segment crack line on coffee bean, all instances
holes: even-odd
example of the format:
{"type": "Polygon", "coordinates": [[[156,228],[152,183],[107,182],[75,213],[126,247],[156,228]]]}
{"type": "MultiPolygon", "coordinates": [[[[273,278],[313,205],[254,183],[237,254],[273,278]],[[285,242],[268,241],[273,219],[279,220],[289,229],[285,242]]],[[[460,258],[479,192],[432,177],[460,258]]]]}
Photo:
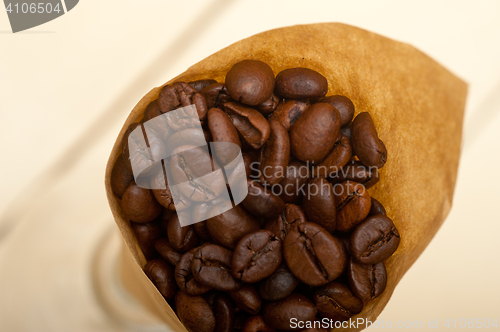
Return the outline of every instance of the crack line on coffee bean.
{"type": "Polygon", "coordinates": [[[306,250],[311,254],[314,259],[316,263],[318,268],[323,276],[326,280],[329,280],[328,272],[327,272],[319,258],[318,258],[314,249],[314,246],[312,245],[312,241],[316,235],[320,233],[320,231],[316,232],[311,238],[308,238],[304,232],[300,230],[299,231],[299,232],[305,240],[304,243],[303,247],[301,251],[306,250]]]}
{"type": "Polygon", "coordinates": [[[358,199],[361,195],[356,191],[354,193],[350,194],[343,200],[336,206],[337,211],[343,210],[342,209],[353,200],[358,197],[358,199]]]}
{"type": "Polygon", "coordinates": [[[375,252],[381,247],[385,244],[389,242],[393,237],[398,237],[399,239],[399,236],[395,234],[396,229],[394,228],[396,227],[392,227],[390,231],[386,236],[382,232],[382,236],[376,240],[377,241],[373,244],[368,246],[361,256],[362,257],[368,257],[375,252]]]}
{"type": "Polygon", "coordinates": [[[192,194],[187,198],[191,198],[195,193],[197,189],[203,193],[204,193],[206,198],[215,197],[215,193],[201,185],[195,182],[193,177],[190,172],[186,164],[184,157],[180,156],[179,157],[180,163],[179,163],[182,169],[186,175],[190,184],[194,187],[192,194]]]}
{"type": "Polygon", "coordinates": [[[327,298],[333,305],[335,308],[342,312],[346,314],[350,317],[354,315],[347,309],[339,304],[336,300],[329,296],[325,294],[323,296],[327,298]]]}
{"type": "Polygon", "coordinates": [[[375,297],[375,291],[376,279],[375,266],[374,264],[370,264],[369,269],[369,277],[370,291],[370,295],[371,299],[374,299],[375,297]]]}
{"type": "Polygon", "coordinates": [[[251,266],[255,266],[258,259],[263,256],[270,252],[272,252],[272,248],[268,248],[272,245],[272,241],[276,241],[278,239],[277,238],[273,236],[268,241],[263,248],[257,251],[255,251],[249,246],[247,246],[247,249],[252,252],[252,257],[245,266],[244,268],[238,271],[239,276],[241,277],[247,269],[248,270],[251,266]]]}

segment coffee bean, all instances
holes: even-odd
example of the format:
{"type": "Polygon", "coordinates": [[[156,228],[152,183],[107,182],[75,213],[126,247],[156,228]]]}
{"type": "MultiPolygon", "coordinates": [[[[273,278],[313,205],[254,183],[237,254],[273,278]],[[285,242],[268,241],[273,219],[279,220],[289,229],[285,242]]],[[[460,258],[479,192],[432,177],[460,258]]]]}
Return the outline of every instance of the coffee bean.
{"type": "Polygon", "coordinates": [[[220,195],[226,187],[225,180],[219,165],[210,155],[207,151],[199,147],[187,145],[175,149],[170,161],[170,170],[180,192],[186,197],[193,201],[209,201],[220,195]],[[214,173],[212,167],[215,169],[214,173]]]}
{"type": "Polygon", "coordinates": [[[272,328],[266,324],[262,317],[263,316],[258,315],[257,316],[253,316],[248,319],[242,329],[242,332],[275,332],[275,329],[272,328]]]}
{"type": "Polygon", "coordinates": [[[174,214],[166,223],[166,228],[169,241],[170,245],[176,250],[183,253],[188,251],[192,249],[197,246],[199,241],[198,237],[195,232],[192,225],[185,226],[181,226],[180,223],[178,214],[174,214]]]}
{"type": "Polygon", "coordinates": [[[370,211],[368,215],[370,216],[375,215],[387,215],[386,211],[384,207],[379,201],[372,197],[371,198],[371,206],[370,211]]]}
{"type": "Polygon", "coordinates": [[[273,119],[277,119],[285,128],[288,131],[290,128],[305,111],[311,105],[308,99],[297,99],[287,100],[283,99],[279,104],[276,109],[270,117],[269,120],[273,119]]]}
{"type": "Polygon", "coordinates": [[[364,186],[358,183],[351,181],[347,181],[333,186],[333,190],[335,197],[335,202],[337,210],[337,231],[346,232],[351,230],[366,218],[370,210],[371,204],[371,200],[368,192],[364,186]]]}
{"type": "Polygon", "coordinates": [[[288,133],[281,123],[277,120],[271,119],[269,123],[271,130],[269,138],[266,143],[262,146],[260,158],[260,175],[259,179],[262,184],[272,185],[277,184],[285,177],[285,170],[288,164],[290,156],[290,142],[288,133]]]}
{"type": "Polygon", "coordinates": [[[293,294],[282,300],[275,302],[270,302],[265,305],[262,311],[262,315],[266,324],[276,329],[283,330],[293,330],[291,323],[292,318],[297,319],[297,321],[311,321],[315,318],[317,311],[313,303],[303,295],[297,294],[293,294]]]}
{"type": "Polygon", "coordinates": [[[368,167],[364,166],[361,162],[357,161],[351,161],[344,166],[341,170],[334,175],[329,178],[332,184],[340,183],[348,180],[360,183],[367,189],[368,189],[375,185],[379,180],[379,175],[378,168],[374,167],[368,167]]]}
{"type": "Polygon", "coordinates": [[[365,166],[373,166],[379,168],[383,167],[387,160],[387,151],[385,145],[379,138],[373,121],[369,113],[364,112],[357,115],[353,122],[352,129],[352,144],[354,152],[365,166]]]}
{"type": "Polygon", "coordinates": [[[232,100],[227,89],[226,85],[222,83],[215,83],[205,88],[200,92],[204,96],[207,103],[207,106],[209,109],[214,107],[219,108],[226,102],[232,100]]]}
{"type": "Polygon", "coordinates": [[[147,223],[131,223],[131,227],[135,235],[139,245],[145,257],[149,260],[154,258],[158,255],[154,247],[155,241],[161,238],[163,234],[162,230],[158,222],[154,221],[147,223]]]}
{"type": "Polygon", "coordinates": [[[261,299],[259,298],[258,294],[253,285],[245,284],[244,286],[236,290],[230,291],[228,293],[232,299],[236,302],[239,307],[245,311],[253,315],[257,315],[260,311],[262,303],[261,299]]]}
{"type": "Polygon", "coordinates": [[[339,136],[340,128],[340,116],[337,110],[330,105],[325,103],[318,103],[310,106],[298,120],[294,123],[290,129],[290,145],[292,154],[300,160],[312,162],[316,163],[321,161],[333,147],[339,136]]]}
{"type": "Polygon", "coordinates": [[[194,248],[183,255],[178,263],[175,267],[175,279],[181,291],[185,292],[190,295],[199,295],[207,292],[212,288],[210,287],[198,282],[193,276],[191,265],[193,260],[194,254],[199,248],[194,248]]]}
{"type": "Polygon", "coordinates": [[[282,189],[281,190],[280,198],[285,202],[288,203],[298,203],[304,194],[305,194],[306,184],[310,177],[310,173],[309,169],[306,164],[300,161],[292,160],[285,169],[286,171],[285,176],[278,186],[282,189]]]}
{"type": "Polygon", "coordinates": [[[355,295],[364,300],[372,300],[382,294],[385,289],[387,281],[387,275],[385,266],[383,262],[381,262],[374,264],[364,264],[358,263],[351,259],[349,263],[348,262],[347,274],[350,287],[355,295]]]}
{"type": "Polygon", "coordinates": [[[308,221],[315,223],[321,226],[331,233],[335,232],[336,226],[336,211],[334,194],[332,185],[323,177],[318,177],[310,180],[307,185],[308,191],[307,195],[304,198],[303,205],[303,209],[308,221]]]}
{"type": "Polygon", "coordinates": [[[234,125],[238,131],[250,146],[255,149],[259,148],[268,140],[270,133],[270,127],[268,122],[264,116],[255,109],[245,106],[243,104],[235,102],[224,103],[224,109],[231,119],[234,125]]]}
{"type": "Polygon", "coordinates": [[[231,202],[226,202],[215,206],[210,213],[215,216],[207,220],[207,227],[213,240],[222,245],[229,248],[233,249],[242,237],[259,229],[259,225],[255,219],[251,216],[242,208],[238,205],[231,209],[231,202]],[[219,211],[224,211],[226,212],[219,213],[219,211]]]}
{"type": "Polygon", "coordinates": [[[153,189],[152,191],[155,198],[161,205],[171,211],[181,211],[185,209],[193,203],[185,197],[176,189],[169,187],[166,174],[164,166],[157,171],[156,175],[152,177],[151,184],[151,188],[164,188],[162,189],[153,189]]]}
{"type": "Polygon", "coordinates": [[[198,236],[200,238],[203,240],[207,241],[211,239],[210,233],[209,233],[207,225],[206,220],[202,220],[193,224],[193,228],[195,232],[198,236]]]}
{"type": "Polygon", "coordinates": [[[350,99],[344,96],[338,95],[331,96],[325,97],[321,99],[321,102],[328,103],[339,111],[341,118],[341,126],[345,126],[351,122],[353,118],[355,110],[354,105],[350,99]]]}
{"type": "Polygon", "coordinates": [[[300,280],[295,277],[288,268],[285,264],[281,264],[275,272],[270,276],[266,279],[262,280],[259,284],[257,289],[260,296],[263,300],[270,301],[278,301],[283,299],[290,295],[300,283],[300,280]]]}
{"type": "Polygon", "coordinates": [[[123,195],[121,203],[122,210],[131,221],[141,223],[146,223],[155,219],[162,211],[162,207],[155,199],[151,191],[152,190],[142,188],[136,185],[133,180],[123,195]]]}
{"type": "Polygon", "coordinates": [[[352,255],[358,262],[366,264],[374,264],[382,261],[390,257],[396,250],[399,245],[400,239],[399,233],[391,219],[382,215],[376,215],[367,218],[355,229],[351,237],[351,243],[352,255]]]}
{"type": "Polygon", "coordinates": [[[171,246],[168,240],[168,238],[158,239],[155,243],[154,241],[154,246],[160,255],[169,263],[173,266],[176,266],[180,260],[182,256],[182,255],[171,246]]]}
{"type": "Polygon", "coordinates": [[[189,85],[198,92],[200,92],[207,87],[215,83],[217,83],[217,81],[212,79],[201,79],[203,80],[199,80],[188,82],[189,85]]]}
{"type": "Polygon", "coordinates": [[[272,93],[271,97],[268,100],[261,104],[254,107],[262,114],[266,117],[267,117],[274,112],[278,105],[280,101],[279,97],[272,93]]]}
{"type": "Polygon", "coordinates": [[[349,161],[352,155],[352,149],[351,144],[348,138],[340,133],[341,137],[334,145],[332,149],[328,154],[323,161],[313,168],[313,176],[319,176],[328,177],[335,176],[349,161]]]}
{"type": "Polygon", "coordinates": [[[175,297],[175,303],[177,311],[177,314],[180,320],[189,332],[214,332],[216,325],[216,319],[212,310],[205,299],[201,296],[191,296],[181,291],[178,291],[175,297]]]}
{"type": "Polygon", "coordinates": [[[282,71],[277,75],[275,93],[281,97],[293,99],[302,98],[316,98],[325,96],[328,90],[328,83],[326,78],[316,71],[306,68],[293,68],[291,69],[286,69],[282,71]]]}
{"type": "Polygon", "coordinates": [[[255,216],[260,217],[271,218],[281,213],[285,209],[285,204],[279,197],[275,195],[269,190],[261,185],[256,181],[252,180],[247,180],[248,190],[248,194],[242,202],[243,205],[247,210],[252,212],[255,216]]]}
{"type": "Polygon", "coordinates": [[[298,224],[306,222],[306,217],[304,213],[300,207],[296,205],[292,204],[285,204],[285,210],[277,217],[268,221],[265,225],[265,229],[270,231],[283,241],[288,232],[292,229],[298,224]]]}
{"type": "Polygon", "coordinates": [[[303,282],[312,286],[321,286],[338,277],[343,271],[346,265],[345,250],[342,243],[320,226],[310,222],[306,222],[298,225],[286,235],[284,243],[284,257],[287,264],[294,275],[303,282]]]}
{"type": "Polygon", "coordinates": [[[225,79],[225,83],[232,98],[237,101],[241,102],[248,105],[255,106],[263,103],[271,97],[275,84],[275,78],[272,69],[264,62],[256,60],[243,60],[232,67],[228,72],[225,79]]]}
{"type": "Polygon", "coordinates": [[[119,198],[121,199],[125,191],[130,184],[134,179],[133,175],[130,171],[126,164],[125,160],[123,158],[123,154],[120,154],[117,159],[114,165],[112,170],[110,182],[113,193],[119,198]]]}
{"type": "Polygon", "coordinates": [[[215,298],[213,304],[213,309],[216,321],[216,326],[214,332],[232,332],[234,328],[235,320],[234,310],[234,306],[229,296],[225,294],[218,294],[215,298]]]}
{"type": "Polygon", "coordinates": [[[246,283],[254,283],[263,279],[271,275],[278,267],[282,261],[282,242],[271,231],[265,230],[261,230],[247,235],[240,240],[235,248],[232,259],[232,270],[233,276],[241,280],[246,283]]]}
{"type": "Polygon", "coordinates": [[[214,146],[215,154],[222,165],[226,165],[235,159],[239,154],[241,150],[235,147],[241,147],[241,143],[239,137],[238,132],[232,122],[228,115],[218,108],[211,108],[208,113],[208,125],[214,143],[228,142],[233,144],[215,144],[214,146]]]}
{"type": "Polygon", "coordinates": [[[174,277],[174,271],[171,265],[164,261],[160,259],[154,259],[156,260],[151,260],[144,266],[144,270],[147,275],[155,285],[160,293],[168,300],[173,298],[177,289],[177,286],[174,277]]]}
{"type": "Polygon", "coordinates": [[[344,321],[361,312],[363,308],[363,304],[362,300],[353,295],[347,286],[336,282],[330,282],[316,291],[314,298],[314,302],[320,315],[324,318],[332,319],[334,322],[339,321],[344,321]]]}
{"type": "Polygon", "coordinates": [[[222,291],[228,291],[240,288],[243,284],[232,276],[231,269],[231,262],[232,252],[224,247],[215,244],[209,243],[202,246],[195,252],[191,266],[192,272],[194,277],[197,281],[214,289],[222,291]]]}
{"type": "Polygon", "coordinates": [[[350,122],[350,123],[346,125],[341,127],[340,132],[341,134],[345,136],[351,141],[352,139],[352,122],[350,122]]]}
{"type": "Polygon", "coordinates": [[[194,98],[195,94],[203,104],[195,104],[197,109],[198,113],[200,112],[200,107],[204,109],[206,115],[207,105],[204,97],[200,94],[190,85],[184,82],[177,82],[170,85],[164,86],[160,92],[158,98],[158,105],[162,113],[166,113],[179,108],[182,107],[188,106],[193,104],[195,100],[194,98]]]}

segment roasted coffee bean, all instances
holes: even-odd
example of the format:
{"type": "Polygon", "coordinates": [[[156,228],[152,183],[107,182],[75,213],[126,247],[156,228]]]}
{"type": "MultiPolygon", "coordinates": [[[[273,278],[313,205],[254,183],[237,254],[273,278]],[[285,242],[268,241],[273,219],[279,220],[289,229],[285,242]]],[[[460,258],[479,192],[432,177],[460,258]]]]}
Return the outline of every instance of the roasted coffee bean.
{"type": "Polygon", "coordinates": [[[112,170],[110,182],[112,190],[115,195],[116,196],[121,199],[125,191],[130,184],[134,179],[133,175],[130,171],[126,164],[125,160],[123,158],[123,154],[120,154],[117,159],[114,165],[112,170]]]}
{"type": "Polygon", "coordinates": [[[241,143],[239,137],[238,132],[232,122],[228,115],[218,108],[211,108],[208,113],[208,127],[209,127],[213,142],[218,143],[225,142],[234,144],[215,144],[214,149],[217,157],[221,164],[226,165],[235,159],[239,155],[240,151],[241,143]]]}
{"type": "Polygon", "coordinates": [[[254,283],[263,279],[269,276],[278,268],[282,261],[282,241],[274,235],[271,231],[265,230],[260,230],[247,235],[240,240],[235,248],[232,259],[232,272],[234,277],[241,280],[246,283],[254,283]]]}
{"type": "Polygon", "coordinates": [[[339,111],[341,118],[341,126],[345,126],[351,122],[353,118],[355,110],[354,105],[350,99],[344,96],[340,95],[335,95],[331,96],[325,97],[321,99],[321,102],[328,103],[339,111]]]}
{"type": "Polygon", "coordinates": [[[341,134],[345,136],[351,141],[352,137],[352,122],[350,122],[350,123],[346,125],[341,127],[340,132],[341,134]]]}
{"type": "Polygon", "coordinates": [[[330,177],[335,176],[337,172],[341,170],[349,161],[352,155],[352,149],[351,144],[348,138],[340,133],[341,137],[340,140],[337,141],[332,149],[328,154],[323,161],[321,161],[318,165],[313,167],[313,175],[316,176],[330,177]]]}
{"type": "Polygon", "coordinates": [[[303,209],[308,221],[318,224],[332,234],[336,228],[336,214],[335,199],[332,185],[323,177],[318,177],[310,180],[307,185],[308,191],[303,201],[303,209]]]}
{"type": "Polygon", "coordinates": [[[205,120],[208,108],[206,100],[204,96],[196,91],[192,86],[184,82],[176,82],[171,85],[167,85],[162,88],[158,97],[158,107],[163,114],[179,108],[195,104],[198,116],[201,121],[205,120]]]}
{"type": "Polygon", "coordinates": [[[269,123],[271,130],[269,138],[266,143],[262,146],[260,158],[260,175],[259,179],[262,184],[272,185],[277,184],[284,178],[286,168],[288,164],[290,156],[290,142],[288,132],[279,121],[275,119],[271,119],[269,123]]]}
{"type": "Polygon", "coordinates": [[[242,283],[234,278],[231,272],[231,262],[232,252],[224,247],[215,244],[209,243],[202,246],[195,252],[191,266],[192,272],[194,277],[197,281],[214,289],[222,291],[228,291],[237,289],[241,287],[242,283]]]}
{"type": "Polygon", "coordinates": [[[210,234],[208,230],[206,220],[202,220],[193,224],[193,228],[198,237],[206,241],[210,240],[211,238],[210,234]]]}
{"type": "Polygon", "coordinates": [[[375,215],[387,215],[386,211],[384,207],[379,201],[372,197],[371,198],[371,206],[370,211],[368,215],[370,216],[375,215]]]}
{"type": "Polygon", "coordinates": [[[216,321],[216,326],[214,332],[232,332],[234,328],[235,321],[234,308],[233,304],[230,298],[227,294],[217,294],[213,302],[213,309],[216,321]]]}
{"type": "Polygon", "coordinates": [[[275,84],[275,79],[274,74],[269,65],[261,61],[255,60],[243,60],[232,67],[228,72],[225,78],[225,83],[230,94],[233,99],[248,105],[255,106],[263,103],[269,99],[273,92],[275,84]]]}
{"type": "Polygon", "coordinates": [[[174,214],[166,223],[166,228],[169,241],[170,245],[176,250],[183,253],[188,251],[192,249],[197,246],[199,241],[198,237],[195,232],[192,225],[182,226],[180,224],[179,218],[178,214],[174,214]]]}
{"type": "Polygon", "coordinates": [[[273,113],[277,107],[280,101],[280,98],[273,93],[272,94],[271,96],[268,100],[261,104],[254,107],[262,114],[266,117],[267,117],[273,113]]]}
{"type": "Polygon", "coordinates": [[[396,250],[399,245],[400,239],[399,233],[391,219],[382,215],[376,215],[367,218],[355,229],[351,236],[351,245],[352,255],[358,262],[366,264],[375,264],[389,258],[396,250]]]}
{"type": "Polygon", "coordinates": [[[128,145],[129,143],[129,137],[132,132],[139,126],[141,125],[140,123],[136,122],[131,124],[130,124],[126,131],[125,132],[121,142],[122,148],[122,154],[123,162],[124,160],[126,166],[132,174],[132,169],[130,161],[130,157],[128,145]]]}
{"type": "Polygon", "coordinates": [[[344,232],[350,231],[367,217],[371,206],[371,199],[369,193],[363,185],[352,181],[347,181],[333,186],[333,190],[335,197],[335,201],[337,212],[337,230],[344,232]]]}
{"type": "Polygon", "coordinates": [[[177,289],[177,286],[174,277],[174,271],[171,265],[164,261],[160,259],[154,259],[156,260],[151,260],[144,266],[144,270],[147,275],[155,285],[160,293],[168,300],[173,298],[177,289]]]}
{"type": "Polygon", "coordinates": [[[340,130],[340,116],[337,110],[330,105],[325,103],[318,103],[310,106],[298,120],[294,123],[290,129],[290,141],[291,151],[294,156],[300,160],[312,162],[316,163],[321,161],[333,147],[339,136],[340,130]]]}
{"type": "Polygon", "coordinates": [[[151,184],[151,188],[165,188],[163,189],[153,189],[152,191],[155,198],[161,205],[171,211],[181,211],[192,205],[191,200],[188,199],[183,195],[175,188],[170,188],[169,186],[164,166],[163,168],[159,169],[154,177],[152,177],[151,184]]]}
{"type": "Polygon", "coordinates": [[[260,296],[263,300],[270,301],[278,301],[283,299],[290,295],[300,283],[300,280],[295,277],[288,268],[285,264],[281,264],[275,272],[270,276],[266,279],[262,280],[259,284],[257,289],[260,296]]]}
{"type": "Polygon", "coordinates": [[[364,264],[358,263],[351,259],[348,265],[347,271],[348,281],[351,289],[355,295],[364,300],[372,300],[382,294],[385,289],[387,281],[387,275],[385,266],[383,262],[381,262],[374,264],[364,264]]]}
{"type": "Polygon", "coordinates": [[[294,99],[290,100],[282,100],[279,104],[276,109],[270,117],[269,120],[273,119],[277,119],[285,128],[288,131],[290,128],[305,111],[311,105],[308,99],[294,99]]]}
{"type": "Polygon", "coordinates": [[[172,176],[175,180],[179,191],[186,197],[193,201],[209,201],[219,196],[226,187],[226,183],[219,164],[211,157],[209,153],[200,147],[186,145],[175,149],[170,161],[170,169],[172,176]],[[214,173],[212,167],[215,169],[214,173]]]}
{"type": "Polygon", "coordinates": [[[294,68],[290,69],[286,69],[280,72],[276,77],[276,84],[275,93],[281,97],[293,99],[302,98],[316,98],[325,96],[328,90],[328,83],[326,78],[316,71],[306,68],[294,68]]]}
{"type": "Polygon", "coordinates": [[[320,226],[310,222],[306,222],[298,225],[286,235],[284,243],[284,257],[287,264],[294,275],[303,282],[312,286],[321,286],[338,277],[343,271],[346,265],[345,249],[342,243],[320,226]]]}
{"type": "Polygon", "coordinates": [[[252,148],[257,149],[261,147],[268,139],[270,134],[270,126],[267,120],[261,113],[254,109],[243,105],[243,104],[235,102],[224,103],[224,109],[231,119],[235,127],[245,140],[252,148]]]}
{"type": "Polygon", "coordinates": [[[181,291],[178,291],[175,297],[175,303],[177,311],[177,314],[180,320],[189,332],[214,332],[216,325],[216,319],[212,310],[205,299],[201,296],[191,296],[181,291]]]}
{"type": "Polygon", "coordinates": [[[283,241],[286,235],[292,229],[298,224],[307,222],[305,214],[299,206],[292,204],[285,204],[285,210],[277,217],[268,221],[265,226],[265,230],[269,230],[283,241]]]}
{"type": "Polygon", "coordinates": [[[253,316],[248,319],[242,329],[242,332],[275,332],[275,329],[272,328],[265,323],[262,317],[263,316],[258,315],[257,316],[253,316]]]}
{"type": "Polygon", "coordinates": [[[292,160],[285,169],[285,176],[278,186],[281,188],[281,192],[280,197],[284,202],[289,203],[298,203],[306,191],[306,184],[310,177],[310,172],[308,166],[304,163],[300,161],[292,160]]]}
{"type": "Polygon", "coordinates": [[[353,295],[347,286],[336,282],[330,282],[316,291],[314,298],[314,302],[319,314],[324,318],[332,319],[334,322],[339,321],[344,321],[361,312],[363,308],[363,304],[362,300],[353,295]]]}
{"type": "Polygon", "coordinates": [[[154,220],[162,211],[162,207],[155,199],[151,191],[152,190],[142,188],[136,185],[133,180],[123,195],[121,203],[122,210],[131,221],[141,223],[146,223],[154,220]]]}
{"type": "Polygon", "coordinates": [[[373,121],[369,113],[364,112],[357,115],[353,122],[352,129],[352,146],[355,153],[361,162],[366,166],[373,166],[379,168],[383,167],[387,160],[387,151],[385,145],[379,138],[373,121]]]}
{"type": "Polygon", "coordinates": [[[360,161],[351,161],[338,172],[329,178],[332,184],[340,183],[348,180],[360,183],[367,189],[371,188],[374,185],[379,182],[379,175],[378,168],[374,167],[367,167],[363,165],[360,161]]]}
{"type": "Polygon", "coordinates": [[[265,188],[256,181],[248,179],[247,181],[248,189],[248,194],[242,202],[243,206],[249,211],[251,211],[254,215],[258,217],[271,218],[283,212],[285,207],[285,203],[277,196],[272,193],[269,189],[265,188]]]}
{"type": "Polygon", "coordinates": [[[192,87],[198,92],[200,92],[207,87],[215,83],[217,83],[217,81],[212,79],[204,79],[200,80],[188,82],[188,84],[192,87]]]}
{"type": "Polygon", "coordinates": [[[144,116],[142,121],[143,123],[147,122],[152,119],[163,114],[160,110],[158,105],[157,100],[155,100],[150,103],[149,103],[144,112],[144,116]]]}
{"type": "Polygon", "coordinates": [[[155,242],[162,237],[163,233],[161,228],[158,222],[154,221],[149,223],[131,223],[131,227],[135,235],[139,245],[143,253],[147,260],[153,259],[158,255],[154,246],[155,242]]]}
{"type": "Polygon", "coordinates": [[[215,107],[220,108],[226,102],[232,100],[227,89],[226,85],[222,83],[215,83],[207,87],[202,90],[201,93],[205,98],[207,102],[207,106],[209,109],[215,107]]]}
{"type": "Polygon", "coordinates": [[[190,295],[199,295],[207,292],[211,289],[210,287],[198,282],[193,276],[192,269],[191,267],[195,251],[199,248],[194,248],[188,252],[183,255],[178,263],[175,267],[175,279],[177,284],[182,291],[190,295]]]}
{"type": "Polygon", "coordinates": [[[154,244],[154,246],[160,255],[169,263],[174,266],[176,266],[180,260],[182,256],[182,254],[175,250],[170,244],[168,238],[164,238],[157,240],[154,244]]]}
{"type": "Polygon", "coordinates": [[[276,329],[283,330],[293,330],[291,322],[293,318],[298,320],[296,321],[310,321],[314,320],[317,313],[317,311],[313,303],[303,295],[297,294],[292,294],[292,295],[280,301],[267,303],[263,308],[262,315],[266,324],[276,329]]]}
{"type": "Polygon", "coordinates": [[[244,286],[236,290],[230,291],[228,293],[232,299],[236,302],[239,307],[245,311],[253,315],[257,315],[261,309],[262,302],[258,295],[258,294],[253,285],[245,284],[244,286]]]}
{"type": "Polygon", "coordinates": [[[215,206],[210,213],[215,216],[207,220],[207,227],[213,240],[226,247],[233,249],[242,237],[259,229],[259,225],[257,221],[242,208],[239,205],[231,208],[231,202],[226,202],[215,206]],[[221,211],[225,211],[226,212],[218,213],[221,211]]]}

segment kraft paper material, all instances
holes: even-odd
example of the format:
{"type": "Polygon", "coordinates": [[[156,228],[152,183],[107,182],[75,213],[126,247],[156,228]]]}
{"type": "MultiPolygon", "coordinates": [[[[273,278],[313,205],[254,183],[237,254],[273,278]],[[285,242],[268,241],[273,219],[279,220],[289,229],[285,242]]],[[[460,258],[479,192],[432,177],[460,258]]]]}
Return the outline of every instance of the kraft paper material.
{"type": "MultiPolygon", "coordinates": [[[[435,234],[451,209],[460,153],[464,107],[468,85],[435,61],[410,45],[392,40],[362,29],[338,23],[326,23],[286,27],[261,33],[238,42],[214,54],[194,65],[185,72],[167,83],[211,78],[223,83],[228,70],[236,63],[245,59],[259,59],[270,65],[276,75],[285,68],[306,67],[317,71],[326,77],[329,83],[328,95],[340,94],[349,97],[355,105],[356,113],[369,112],[388,151],[388,162],[380,171],[381,181],[368,191],[382,203],[401,234],[400,247],[386,262],[388,278],[386,290],[381,296],[368,304],[354,319],[362,317],[374,322],[389,300],[399,281],[423,251],[435,234]]],[[[130,123],[140,120],[147,105],[158,97],[161,87],[156,87],[146,94],[132,110],[113,147],[106,169],[105,182],[108,200],[116,222],[126,243],[123,276],[128,289],[175,331],[186,331],[164,299],[140,268],[146,263],[132,232],[129,222],[121,209],[119,201],[112,193],[110,182],[112,167],[121,150],[122,137],[130,123]]],[[[344,331],[360,331],[361,327],[357,329],[340,329],[344,331]]]]}

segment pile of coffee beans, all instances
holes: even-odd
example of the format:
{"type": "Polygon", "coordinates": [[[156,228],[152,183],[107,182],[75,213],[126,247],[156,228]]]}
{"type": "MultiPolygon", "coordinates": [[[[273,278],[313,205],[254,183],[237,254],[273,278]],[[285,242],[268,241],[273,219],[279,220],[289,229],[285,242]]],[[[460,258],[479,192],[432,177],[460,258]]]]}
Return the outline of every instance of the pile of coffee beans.
{"type": "MultiPolygon", "coordinates": [[[[302,329],[317,321],[342,322],[361,312],[365,304],[379,296],[385,290],[387,275],[384,263],[398,248],[400,235],[380,202],[366,191],[379,181],[379,170],[387,161],[387,151],[368,112],[361,112],[354,119],[354,105],[347,97],[338,95],[326,96],[329,82],[321,73],[305,68],[289,68],[275,75],[266,63],[254,60],[244,60],[232,66],[223,83],[209,79],[192,82],[177,82],[163,87],[157,99],[149,104],[141,121],[130,126],[123,140],[123,151],[113,168],[111,182],[114,194],[120,199],[123,211],[131,221],[131,227],[147,260],[144,270],[190,332],[203,332],[240,330],[248,332],[302,329]],[[167,188],[146,190],[135,183],[131,165],[142,162],[145,151],[129,151],[128,137],[135,128],[158,116],[188,105],[195,105],[203,130],[202,138],[209,142],[231,142],[241,148],[247,180],[248,194],[242,203],[227,210],[228,202],[217,197],[217,192],[194,186],[193,195],[186,197],[167,188]],[[200,215],[209,212],[214,217],[181,228],[178,214],[185,207],[194,205],[193,213],[200,215]]],[[[162,168],[157,181],[165,181],[164,172],[173,172],[189,182],[196,174],[196,169],[187,169],[179,158],[162,168]]],[[[209,158],[211,162],[226,166],[236,156],[222,149],[209,158]]],[[[165,136],[149,139],[148,146],[153,153],[167,140],[183,140],[165,136]]],[[[187,127],[176,134],[190,141],[197,134],[187,127]]],[[[164,123],[167,128],[179,131],[178,123],[164,123]]],[[[317,324],[307,330],[320,330],[317,324]]]]}

